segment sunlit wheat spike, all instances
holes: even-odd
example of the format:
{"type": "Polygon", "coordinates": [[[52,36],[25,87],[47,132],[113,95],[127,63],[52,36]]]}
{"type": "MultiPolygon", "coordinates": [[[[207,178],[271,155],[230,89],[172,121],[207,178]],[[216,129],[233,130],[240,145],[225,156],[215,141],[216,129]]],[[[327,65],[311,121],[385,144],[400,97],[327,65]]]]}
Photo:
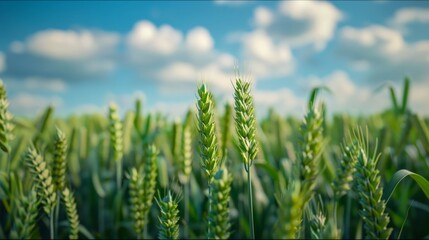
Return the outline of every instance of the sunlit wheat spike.
{"type": "Polygon", "coordinates": [[[357,142],[353,142],[351,143],[342,145],[342,158],[340,164],[340,168],[337,176],[332,184],[336,198],[339,198],[347,193],[351,189],[351,185],[353,180],[353,175],[356,170],[355,165],[357,161],[358,151],[357,142]]]}
{"type": "Polygon", "coordinates": [[[53,177],[56,187],[57,191],[61,191],[64,189],[66,180],[66,165],[67,147],[67,143],[65,135],[61,130],[57,128],[56,131],[55,139],[54,144],[54,150],[53,173],[53,177]]]}
{"type": "Polygon", "coordinates": [[[138,237],[139,238],[143,237],[145,218],[143,211],[144,209],[144,205],[143,198],[144,200],[143,191],[144,193],[143,184],[143,175],[136,168],[132,168],[129,175],[129,193],[130,197],[131,213],[133,218],[134,224],[134,229],[138,237]]]}
{"type": "Polygon", "coordinates": [[[35,148],[30,147],[27,152],[25,156],[26,163],[27,163],[33,176],[34,181],[36,182],[37,190],[38,195],[43,205],[43,208],[46,214],[50,215],[54,208],[56,204],[56,197],[57,197],[54,184],[52,178],[50,171],[43,157],[39,154],[35,148]]]}
{"type": "Polygon", "coordinates": [[[210,184],[211,192],[211,202],[212,206],[209,213],[208,220],[208,239],[228,239],[230,235],[230,228],[231,226],[229,218],[229,206],[230,196],[232,177],[225,168],[217,172],[211,185],[210,184]]]}
{"type": "Polygon", "coordinates": [[[109,117],[110,125],[109,129],[110,133],[110,142],[113,149],[113,157],[115,161],[119,161],[122,159],[123,153],[123,133],[122,124],[119,117],[118,112],[117,105],[113,103],[109,105],[109,117]]]}
{"type": "Polygon", "coordinates": [[[151,144],[146,147],[146,159],[143,170],[143,183],[142,181],[143,194],[142,199],[143,203],[143,207],[142,212],[144,219],[144,224],[147,224],[147,215],[152,205],[153,200],[156,189],[157,180],[158,172],[158,150],[155,145],[151,144]]]}
{"type": "Polygon", "coordinates": [[[316,200],[318,198],[313,198],[311,202],[310,201],[312,208],[311,207],[310,220],[310,227],[312,239],[323,239],[327,238],[326,233],[328,230],[327,225],[327,220],[322,198],[321,197],[316,200]]]}
{"type": "Polygon", "coordinates": [[[187,183],[191,174],[192,170],[192,141],[191,134],[188,127],[184,124],[181,136],[181,140],[180,159],[180,168],[179,179],[183,185],[184,184],[187,183]]]}
{"type": "Polygon", "coordinates": [[[217,170],[219,162],[218,144],[216,136],[214,114],[214,105],[212,95],[208,90],[205,84],[203,84],[198,88],[198,93],[199,97],[197,105],[198,111],[198,121],[199,123],[198,128],[200,136],[200,153],[202,161],[202,166],[205,173],[207,177],[209,182],[211,182],[217,170]]]}
{"type": "Polygon", "coordinates": [[[311,198],[313,194],[313,191],[316,186],[316,179],[319,173],[319,164],[322,151],[323,142],[322,125],[323,120],[319,110],[314,103],[310,108],[307,113],[301,126],[300,133],[301,131],[300,148],[300,179],[302,182],[302,190],[305,195],[305,202],[308,202],[311,198]]]}
{"type": "Polygon", "coordinates": [[[179,219],[180,221],[178,206],[179,198],[173,198],[170,190],[167,195],[162,199],[156,199],[158,205],[160,209],[159,223],[158,227],[159,231],[158,238],[161,239],[179,239],[179,219]]]}
{"type": "Polygon", "coordinates": [[[241,78],[238,78],[235,83],[234,88],[235,90],[234,94],[235,104],[235,120],[236,130],[238,137],[240,152],[241,157],[244,163],[245,169],[248,172],[257,154],[256,129],[256,120],[254,111],[253,98],[250,93],[251,87],[251,82],[242,80],[241,78]]]}
{"type": "Polygon", "coordinates": [[[377,167],[377,163],[380,156],[376,154],[377,150],[377,142],[371,156],[368,142],[362,130],[360,130],[359,146],[356,167],[355,180],[356,178],[356,188],[355,190],[358,194],[361,208],[359,212],[363,220],[366,237],[370,239],[388,239],[393,230],[387,227],[390,219],[387,213],[385,213],[386,204],[382,199],[383,189],[380,185],[380,175],[377,167]]]}
{"type": "Polygon", "coordinates": [[[38,203],[37,194],[34,189],[30,191],[28,196],[21,195],[17,202],[14,219],[14,229],[11,234],[11,238],[24,239],[29,239],[33,230],[36,226],[36,221],[38,210],[38,203]]]}
{"type": "Polygon", "coordinates": [[[65,205],[66,208],[67,218],[69,222],[69,239],[78,239],[79,227],[80,222],[79,221],[79,216],[77,210],[76,202],[73,194],[68,188],[64,188],[62,192],[63,201],[65,205]]]}
{"type": "Polygon", "coordinates": [[[10,152],[10,141],[12,140],[13,136],[12,134],[13,126],[11,122],[12,118],[12,116],[8,110],[9,104],[7,97],[7,94],[6,89],[2,80],[0,78],[0,149],[5,152],[8,153],[10,152]]]}
{"type": "Polygon", "coordinates": [[[274,237],[281,239],[296,239],[299,234],[300,227],[302,220],[304,201],[304,197],[301,192],[301,187],[299,182],[291,182],[286,190],[280,190],[280,192],[276,194],[276,199],[279,206],[278,217],[277,221],[274,227],[274,237]]]}

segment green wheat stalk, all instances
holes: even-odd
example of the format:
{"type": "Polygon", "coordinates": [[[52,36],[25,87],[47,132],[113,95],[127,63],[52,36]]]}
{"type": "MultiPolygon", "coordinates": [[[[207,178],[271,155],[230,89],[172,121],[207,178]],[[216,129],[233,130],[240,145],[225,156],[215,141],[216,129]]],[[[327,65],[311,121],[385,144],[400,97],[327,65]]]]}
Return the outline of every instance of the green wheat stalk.
{"type": "Polygon", "coordinates": [[[131,211],[134,223],[134,229],[136,233],[138,239],[141,239],[143,237],[144,229],[145,217],[143,213],[144,205],[143,198],[144,194],[143,183],[143,175],[136,168],[132,168],[130,172],[129,179],[130,179],[129,184],[129,193],[130,197],[131,211]]]}
{"type": "Polygon", "coordinates": [[[141,214],[144,218],[144,227],[145,229],[148,221],[148,214],[151,207],[156,189],[157,180],[158,172],[158,150],[155,145],[149,144],[146,148],[146,159],[143,170],[143,180],[141,186],[143,190],[142,201],[143,205],[141,214]]]}
{"type": "Polygon", "coordinates": [[[211,183],[214,176],[216,172],[219,163],[218,144],[215,132],[214,106],[212,94],[208,90],[205,84],[203,84],[199,87],[198,92],[199,98],[197,103],[198,113],[198,117],[199,123],[198,128],[200,136],[200,153],[202,161],[202,167],[207,177],[209,184],[211,183]]]}
{"type": "Polygon", "coordinates": [[[58,191],[62,192],[65,187],[66,179],[66,165],[67,147],[67,143],[65,135],[61,130],[57,128],[56,131],[55,139],[54,144],[54,150],[53,173],[53,177],[57,191],[58,191]]]}
{"type": "Polygon", "coordinates": [[[21,195],[17,202],[15,215],[14,219],[15,223],[13,232],[11,234],[11,238],[20,239],[29,239],[33,230],[35,229],[36,225],[36,220],[38,212],[38,206],[39,202],[38,200],[36,191],[32,188],[28,196],[21,195]]]}
{"type": "Polygon", "coordinates": [[[257,154],[256,131],[256,120],[254,111],[253,98],[250,93],[251,87],[251,83],[238,78],[235,83],[234,87],[235,111],[235,115],[236,131],[238,136],[240,155],[247,173],[248,185],[248,191],[249,205],[250,209],[249,214],[250,234],[252,239],[255,239],[254,229],[252,196],[251,175],[250,169],[257,154]]]}
{"type": "Polygon", "coordinates": [[[300,145],[301,152],[300,153],[300,179],[302,182],[302,191],[305,197],[305,204],[312,198],[314,190],[316,186],[316,179],[319,173],[319,164],[322,151],[323,143],[323,131],[322,127],[323,119],[321,114],[317,107],[312,103],[304,119],[300,129],[301,134],[300,145]]]}
{"type": "MultiPolygon", "coordinates": [[[[184,217],[185,223],[189,223],[189,211],[188,209],[190,193],[189,192],[189,182],[192,171],[192,142],[191,133],[188,126],[185,123],[182,128],[181,134],[180,155],[180,171],[178,176],[181,183],[184,187],[184,217]]],[[[184,236],[188,238],[188,224],[184,224],[184,236]]]]}
{"type": "Polygon", "coordinates": [[[230,131],[232,115],[232,108],[231,104],[227,103],[225,105],[225,112],[222,120],[223,120],[222,139],[221,144],[222,156],[221,160],[226,159],[227,153],[227,149],[229,140],[231,135],[230,131]]]}
{"type": "Polygon", "coordinates": [[[155,199],[160,209],[160,216],[158,217],[159,221],[159,227],[158,225],[159,230],[158,239],[179,239],[179,225],[178,223],[180,219],[179,214],[178,205],[179,199],[178,197],[174,198],[173,197],[170,190],[167,195],[162,199],[159,195],[159,199],[155,199]]]}
{"type": "Polygon", "coordinates": [[[366,238],[373,239],[388,239],[393,229],[387,227],[390,220],[389,216],[385,211],[386,206],[385,201],[381,199],[383,194],[383,189],[380,185],[380,175],[377,168],[377,164],[380,154],[377,155],[377,143],[375,144],[375,148],[372,156],[369,151],[369,144],[367,139],[366,141],[362,130],[358,131],[359,139],[359,143],[356,167],[357,170],[355,174],[356,184],[356,188],[355,190],[358,194],[361,207],[359,212],[363,220],[366,238]]]}
{"type": "Polygon", "coordinates": [[[230,229],[231,225],[229,219],[229,206],[232,177],[225,168],[217,172],[211,185],[210,184],[211,192],[211,197],[212,207],[210,210],[208,218],[209,219],[208,230],[208,239],[228,239],[230,235],[230,229]]]}
{"type": "Polygon", "coordinates": [[[50,171],[43,157],[39,154],[35,148],[30,147],[26,153],[25,158],[27,165],[30,169],[31,174],[32,173],[34,181],[36,182],[37,190],[39,197],[40,198],[45,212],[50,218],[50,223],[51,239],[54,239],[54,208],[57,203],[56,201],[57,195],[55,190],[55,186],[52,179],[50,171]]]}
{"type": "Polygon", "coordinates": [[[347,145],[345,142],[342,146],[342,151],[343,155],[340,164],[338,174],[334,181],[332,185],[334,190],[335,197],[338,199],[346,194],[350,191],[353,180],[353,175],[356,170],[355,166],[357,161],[358,149],[356,141],[351,143],[347,145]]]}
{"type": "Polygon", "coordinates": [[[79,227],[80,222],[79,221],[79,216],[77,212],[77,209],[75,199],[73,194],[68,188],[64,188],[62,192],[63,201],[65,205],[66,209],[67,217],[69,222],[70,228],[69,239],[78,239],[79,227]]]}
{"type": "Polygon", "coordinates": [[[281,189],[275,196],[279,207],[278,214],[278,218],[276,223],[274,227],[274,237],[281,239],[294,239],[298,238],[301,224],[302,220],[303,209],[304,203],[304,197],[301,191],[301,187],[299,182],[290,182],[286,190],[281,189]]]}
{"type": "Polygon", "coordinates": [[[122,169],[123,147],[124,149],[123,142],[123,128],[118,114],[118,110],[116,104],[111,103],[109,107],[109,119],[110,143],[113,149],[113,157],[116,164],[117,188],[119,189],[121,188],[122,174],[122,169]]]}
{"type": "MultiPolygon", "coordinates": [[[[7,94],[6,89],[2,80],[0,80],[0,149],[4,151],[6,153],[10,153],[10,141],[12,140],[13,136],[12,134],[13,126],[11,122],[12,118],[12,116],[8,110],[9,104],[7,97],[7,94]]],[[[7,171],[9,172],[9,170],[10,164],[8,160],[8,167],[7,171]]]]}

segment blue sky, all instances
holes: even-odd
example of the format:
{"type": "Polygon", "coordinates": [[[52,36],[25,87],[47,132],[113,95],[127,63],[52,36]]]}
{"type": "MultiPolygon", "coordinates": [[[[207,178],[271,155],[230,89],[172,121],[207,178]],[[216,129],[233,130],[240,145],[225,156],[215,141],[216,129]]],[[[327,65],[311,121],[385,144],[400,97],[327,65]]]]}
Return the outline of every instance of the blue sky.
{"type": "Polygon", "coordinates": [[[429,114],[426,94],[429,90],[429,12],[429,3],[422,1],[346,1],[322,2],[300,1],[273,2],[263,1],[228,2],[222,1],[157,1],[139,2],[135,1],[89,2],[2,2],[0,6],[0,78],[6,83],[12,114],[29,116],[36,114],[49,104],[56,106],[58,115],[65,116],[74,113],[98,112],[105,113],[110,102],[116,102],[122,111],[132,109],[135,98],[143,98],[146,111],[161,111],[171,116],[181,116],[186,109],[195,105],[196,85],[202,81],[208,84],[220,103],[232,100],[234,70],[237,65],[240,73],[254,81],[255,106],[262,116],[270,106],[283,114],[303,115],[309,90],[315,85],[327,85],[334,93],[323,97],[331,112],[346,111],[355,114],[365,114],[380,111],[389,106],[387,91],[374,94],[374,89],[387,82],[399,88],[405,75],[412,77],[411,108],[423,114],[429,114]]]}

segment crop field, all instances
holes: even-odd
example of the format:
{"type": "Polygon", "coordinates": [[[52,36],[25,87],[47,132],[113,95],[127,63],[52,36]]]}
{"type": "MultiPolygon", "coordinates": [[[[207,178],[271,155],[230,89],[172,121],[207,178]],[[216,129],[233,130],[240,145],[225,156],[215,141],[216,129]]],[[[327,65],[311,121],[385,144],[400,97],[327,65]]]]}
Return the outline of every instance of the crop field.
{"type": "Polygon", "coordinates": [[[309,92],[306,113],[301,118],[282,116],[273,110],[262,116],[255,116],[251,82],[237,76],[232,82],[234,102],[216,106],[215,97],[208,86],[200,82],[195,90],[195,104],[182,119],[171,120],[162,114],[145,112],[145,103],[136,98],[135,109],[127,109],[123,116],[119,115],[120,105],[111,104],[104,115],[90,114],[58,118],[53,107],[47,107],[42,115],[29,118],[10,115],[6,84],[0,84],[0,238],[17,239],[204,239],[327,239],[373,238],[394,239],[428,238],[429,202],[429,120],[408,107],[411,80],[404,80],[402,89],[385,88],[390,94],[391,108],[378,113],[364,116],[352,116],[345,113],[328,116],[325,111],[330,107],[319,94],[325,88],[315,88],[309,92]]]}

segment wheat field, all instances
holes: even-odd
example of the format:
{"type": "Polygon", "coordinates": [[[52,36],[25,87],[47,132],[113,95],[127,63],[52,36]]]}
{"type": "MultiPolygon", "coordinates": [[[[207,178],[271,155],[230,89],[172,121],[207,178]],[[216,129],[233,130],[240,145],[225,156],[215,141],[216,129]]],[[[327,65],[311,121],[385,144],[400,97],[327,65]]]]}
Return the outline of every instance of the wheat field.
{"type": "Polygon", "coordinates": [[[425,226],[429,217],[429,120],[408,107],[408,98],[411,81],[405,78],[402,90],[389,88],[392,107],[379,113],[363,116],[351,116],[346,113],[327,115],[328,106],[318,94],[323,88],[314,88],[309,94],[305,115],[300,118],[280,115],[273,109],[264,116],[256,116],[252,93],[252,83],[237,77],[232,83],[234,102],[221,106],[216,105],[216,97],[203,82],[195,90],[195,104],[182,119],[171,120],[162,114],[145,112],[144,103],[136,98],[135,109],[128,109],[124,116],[119,115],[120,106],[111,104],[105,115],[91,114],[62,118],[56,117],[54,107],[47,107],[42,115],[29,118],[10,115],[8,108],[7,87],[0,81],[0,238],[15,239],[241,239],[324,239],[375,238],[391,239],[406,238],[429,238],[429,229],[425,226]]]}

